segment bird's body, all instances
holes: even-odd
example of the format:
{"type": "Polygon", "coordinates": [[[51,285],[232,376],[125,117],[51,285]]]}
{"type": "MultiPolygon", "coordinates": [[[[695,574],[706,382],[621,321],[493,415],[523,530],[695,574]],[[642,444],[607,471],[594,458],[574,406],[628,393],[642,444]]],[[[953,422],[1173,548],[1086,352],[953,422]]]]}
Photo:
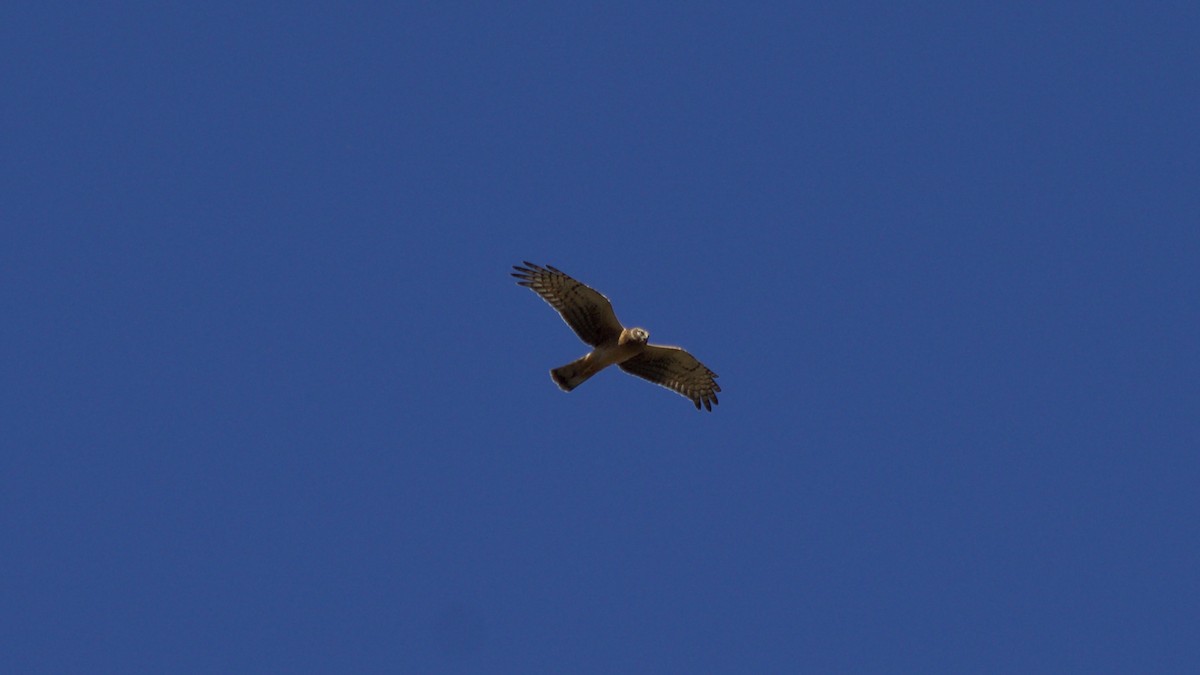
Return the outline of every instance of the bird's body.
{"type": "Polygon", "coordinates": [[[616,340],[611,340],[596,346],[590,353],[566,365],[552,370],[551,375],[560,388],[568,392],[606,367],[623,363],[643,352],[647,344],[648,334],[645,330],[638,328],[623,330],[616,340]]]}
{"type": "Polygon", "coordinates": [[[670,389],[692,400],[695,406],[711,410],[720,389],[714,379],[718,376],[681,348],[648,344],[649,333],[644,328],[625,328],[618,321],[610,303],[603,295],[551,266],[543,267],[525,261],[525,267],[514,266],[518,284],[532,289],[558,311],[564,320],[584,342],[594,347],[590,353],[568,364],[551,370],[551,376],[559,387],[568,392],[608,366],[617,365],[624,371],[670,389]]]}

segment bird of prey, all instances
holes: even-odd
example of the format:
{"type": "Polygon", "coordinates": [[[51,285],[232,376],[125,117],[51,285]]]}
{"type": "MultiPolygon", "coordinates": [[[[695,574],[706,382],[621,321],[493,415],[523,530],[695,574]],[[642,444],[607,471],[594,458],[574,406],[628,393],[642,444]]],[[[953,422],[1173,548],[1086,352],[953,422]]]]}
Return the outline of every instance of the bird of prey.
{"type": "Polygon", "coordinates": [[[606,367],[614,364],[626,372],[672,390],[690,399],[699,410],[701,406],[710,411],[718,401],[716,393],[722,390],[715,380],[717,375],[680,347],[648,344],[648,331],[642,328],[625,328],[618,320],[610,302],[605,296],[549,265],[543,267],[526,261],[523,266],[514,266],[517,283],[533,290],[555,309],[581,340],[594,348],[590,353],[568,364],[550,371],[552,378],[567,393],[606,367]]]}

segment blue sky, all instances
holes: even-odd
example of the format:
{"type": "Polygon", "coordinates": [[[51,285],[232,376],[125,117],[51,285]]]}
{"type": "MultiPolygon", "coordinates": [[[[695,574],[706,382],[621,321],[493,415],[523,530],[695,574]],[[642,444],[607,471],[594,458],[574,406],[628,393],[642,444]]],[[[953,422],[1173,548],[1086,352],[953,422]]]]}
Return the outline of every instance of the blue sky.
{"type": "Polygon", "coordinates": [[[0,659],[14,672],[1194,672],[1200,663],[1200,548],[1197,300],[1200,295],[1200,13],[1194,3],[414,3],[337,6],[318,3],[17,3],[0,10],[1,301],[4,312],[0,441],[0,659]],[[522,260],[554,265],[607,294],[624,322],[648,327],[655,342],[684,345],[721,376],[721,406],[700,414],[683,398],[613,370],[564,395],[546,373],[586,351],[548,306],[507,275],[522,260]]]}

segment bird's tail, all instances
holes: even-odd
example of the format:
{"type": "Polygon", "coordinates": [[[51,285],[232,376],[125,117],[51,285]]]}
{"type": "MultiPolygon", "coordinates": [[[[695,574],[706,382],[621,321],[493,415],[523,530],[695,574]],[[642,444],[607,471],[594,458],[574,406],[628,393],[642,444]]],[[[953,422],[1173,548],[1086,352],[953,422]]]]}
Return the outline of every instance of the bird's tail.
{"type": "Polygon", "coordinates": [[[569,392],[598,372],[591,367],[589,354],[568,364],[550,371],[553,381],[564,391],[569,392]]]}

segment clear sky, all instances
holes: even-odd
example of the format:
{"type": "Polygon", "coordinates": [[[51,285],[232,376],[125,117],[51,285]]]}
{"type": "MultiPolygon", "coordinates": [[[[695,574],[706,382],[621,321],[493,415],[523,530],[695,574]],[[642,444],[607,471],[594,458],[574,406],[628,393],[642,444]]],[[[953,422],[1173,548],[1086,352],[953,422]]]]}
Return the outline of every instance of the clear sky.
{"type": "Polygon", "coordinates": [[[657,3],[74,3],[7,3],[0,11],[0,342],[0,660],[7,672],[598,672],[1196,672],[1200,665],[1200,320],[1200,10],[1195,2],[657,3]],[[608,295],[623,322],[648,327],[653,342],[683,345],[720,375],[721,404],[709,414],[670,392],[611,369],[564,395],[547,374],[586,350],[548,306],[507,274],[521,260],[554,265],[608,295]]]}

